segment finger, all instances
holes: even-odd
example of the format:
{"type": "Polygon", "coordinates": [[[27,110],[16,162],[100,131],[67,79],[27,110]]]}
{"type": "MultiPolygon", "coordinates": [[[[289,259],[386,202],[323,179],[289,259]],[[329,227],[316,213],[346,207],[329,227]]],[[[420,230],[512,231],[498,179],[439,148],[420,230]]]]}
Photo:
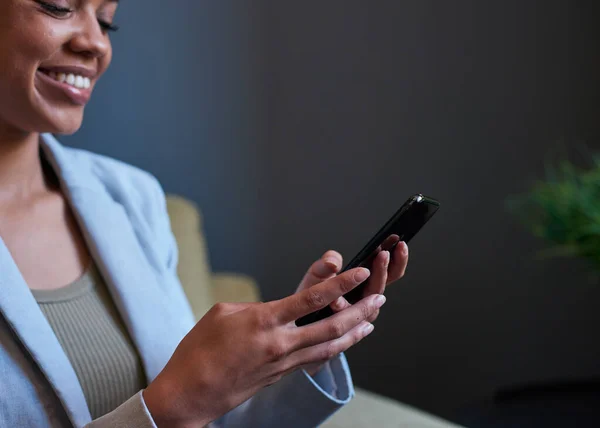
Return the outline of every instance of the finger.
{"type": "Polygon", "coordinates": [[[289,339],[292,344],[291,348],[292,352],[302,348],[306,348],[315,345],[337,339],[343,336],[360,323],[369,319],[373,313],[383,306],[386,300],[383,295],[374,295],[368,297],[353,305],[348,309],[320,321],[301,327],[295,328],[291,330],[289,339]]]}
{"type": "Polygon", "coordinates": [[[330,306],[334,313],[336,313],[342,311],[347,308],[351,306],[351,304],[343,297],[338,297],[330,306]]]}
{"type": "Polygon", "coordinates": [[[401,241],[395,248],[392,255],[390,265],[388,269],[388,283],[393,282],[403,277],[405,273],[407,267],[409,255],[407,243],[401,241]]]}
{"type": "Polygon", "coordinates": [[[342,263],[342,257],[337,251],[329,250],[320,259],[314,262],[304,276],[298,289],[301,290],[311,287],[332,277],[341,269],[342,263]]]}
{"type": "Polygon", "coordinates": [[[400,237],[396,234],[390,234],[384,241],[381,246],[384,249],[389,251],[390,250],[398,244],[400,240],[400,237]]]}
{"type": "Polygon", "coordinates": [[[299,350],[289,355],[286,361],[286,365],[291,370],[303,365],[315,363],[324,363],[330,360],[359,342],[373,331],[374,327],[370,322],[363,321],[343,336],[337,339],[299,350]]]}
{"type": "Polygon", "coordinates": [[[373,323],[378,317],[380,313],[380,310],[378,309],[372,313],[367,320],[368,322],[373,323]]]}
{"type": "Polygon", "coordinates": [[[283,299],[268,303],[271,307],[272,312],[277,317],[280,322],[287,324],[313,312],[327,306],[339,297],[349,292],[369,277],[370,271],[365,268],[356,268],[347,271],[335,277],[320,283],[310,288],[283,299]]]}
{"type": "Polygon", "coordinates": [[[372,273],[369,279],[367,286],[364,291],[364,297],[374,294],[384,294],[388,276],[388,268],[390,260],[390,255],[389,251],[382,251],[376,257],[372,265],[372,273]]]}

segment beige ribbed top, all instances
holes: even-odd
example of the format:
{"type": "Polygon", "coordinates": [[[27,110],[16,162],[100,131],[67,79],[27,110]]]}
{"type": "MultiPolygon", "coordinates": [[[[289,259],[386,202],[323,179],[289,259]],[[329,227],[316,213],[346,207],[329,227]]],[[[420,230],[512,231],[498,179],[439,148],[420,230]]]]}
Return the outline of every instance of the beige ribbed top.
{"type": "Polygon", "coordinates": [[[94,264],[81,278],[67,286],[54,290],[31,290],[45,316],[49,322],[73,367],[81,385],[93,420],[115,409],[146,386],[145,376],[139,355],[130,338],[103,279],[94,264]]]}

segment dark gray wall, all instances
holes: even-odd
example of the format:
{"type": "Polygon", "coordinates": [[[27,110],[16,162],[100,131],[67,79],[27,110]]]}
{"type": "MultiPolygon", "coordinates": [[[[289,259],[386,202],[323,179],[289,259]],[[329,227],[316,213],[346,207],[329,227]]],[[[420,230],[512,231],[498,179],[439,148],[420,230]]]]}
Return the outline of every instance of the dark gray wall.
{"type": "Polygon", "coordinates": [[[544,154],[559,140],[598,143],[600,134],[597,2],[359,1],[179,1],[176,8],[151,0],[142,5],[124,1],[119,18],[124,27],[115,38],[115,65],[99,88],[82,131],[68,141],[136,164],[155,172],[167,190],[184,194],[203,207],[214,266],[255,274],[267,299],[291,293],[308,264],[331,246],[350,257],[410,194],[421,191],[441,199],[444,208],[411,245],[411,262],[407,278],[392,289],[374,336],[348,354],[357,384],[443,415],[506,384],[533,380],[599,375],[600,346],[596,340],[600,288],[587,282],[581,265],[575,262],[540,263],[532,257],[539,245],[503,211],[503,200],[542,172],[544,154]]]}
{"type": "Polygon", "coordinates": [[[350,257],[412,192],[424,192],[442,200],[442,210],[413,242],[408,277],[389,291],[389,299],[373,336],[349,354],[357,384],[445,415],[504,384],[561,377],[600,375],[600,346],[595,339],[599,322],[600,288],[587,282],[578,263],[543,263],[533,260],[537,244],[503,212],[503,199],[510,193],[519,191],[542,171],[545,153],[559,141],[596,143],[600,134],[600,63],[598,59],[597,7],[594,3],[559,1],[428,1],[337,1],[269,2],[266,23],[268,47],[268,145],[266,166],[271,174],[269,203],[264,205],[272,232],[262,245],[280,250],[277,266],[263,284],[267,297],[283,296],[313,258],[332,246],[350,257]]]}
{"type": "Polygon", "coordinates": [[[261,258],[259,253],[251,249],[260,238],[261,216],[259,200],[260,165],[262,161],[257,144],[265,139],[261,136],[265,101],[261,93],[262,77],[259,73],[264,62],[259,39],[261,26],[257,24],[261,16],[252,2],[180,0],[173,4],[158,0],[145,0],[141,2],[122,2],[115,21],[122,27],[113,37],[114,58],[110,69],[100,82],[87,109],[83,128],[71,138],[62,139],[67,143],[118,158],[148,170],[158,177],[166,191],[181,194],[197,202],[201,207],[208,227],[206,232],[215,269],[225,268],[254,273],[261,258]]]}

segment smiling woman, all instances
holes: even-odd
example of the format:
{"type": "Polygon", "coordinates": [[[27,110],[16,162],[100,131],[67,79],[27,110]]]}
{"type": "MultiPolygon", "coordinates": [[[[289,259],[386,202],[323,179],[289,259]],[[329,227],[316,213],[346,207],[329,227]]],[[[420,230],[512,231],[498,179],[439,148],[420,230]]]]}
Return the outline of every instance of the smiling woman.
{"type": "Polygon", "coordinates": [[[7,0],[8,5],[3,5],[3,13],[0,17],[0,38],[3,42],[0,48],[0,96],[5,100],[10,99],[11,103],[0,103],[0,117],[17,128],[32,131],[45,131],[66,134],[74,133],[81,125],[83,117],[83,108],[90,98],[95,84],[111,63],[112,50],[108,32],[117,29],[112,23],[118,6],[116,1],[18,0],[7,0]]]}
{"type": "Polygon", "coordinates": [[[208,425],[216,427],[315,427],[353,397],[352,381],[343,352],[369,334],[385,299],[378,294],[365,295],[353,306],[340,297],[369,278],[373,290],[382,290],[402,275],[408,256],[400,244],[392,255],[383,250],[373,263],[373,274],[359,267],[336,276],[343,262],[339,254],[330,250],[311,266],[293,295],[275,302],[215,305],[196,325],[176,274],[177,252],[165,206],[165,196],[156,179],[144,171],[106,157],[62,146],[51,134],[71,134],[81,127],[85,107],[98,81],[111,62],[112,50],[109,32],[118,29],[113,22],[118,3],[113,0],[4,0],[0,17],[0,374],[0,427],[181,427],[208,425]],[[328,318],[299,328],[294,321],[330,304],[334,313],[328,318]]]}

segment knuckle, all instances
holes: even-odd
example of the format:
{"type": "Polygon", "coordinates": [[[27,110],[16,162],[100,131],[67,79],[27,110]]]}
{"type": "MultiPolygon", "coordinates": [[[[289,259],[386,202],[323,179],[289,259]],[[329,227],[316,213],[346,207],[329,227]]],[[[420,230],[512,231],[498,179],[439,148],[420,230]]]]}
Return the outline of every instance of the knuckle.
{"type": "Polygon", "coordinates": [[[221,314],[225,312],[226,312],[228,306],[227,303],[224,303],[220,302],[215,304],[214,304],[211,309],[211,310],[217,314],[221,314]]]}
{"type": "Polygon", "coordinates": [[[277,361],[283,358],[287,355],[287,347],[282,341],[278,340],[279,341],[271,341],[266,347],[265,351],[268,361],[277,361]]]}
{"type": "Polygon", "coordinates": [[[330,337],[334,338],[338,338],[344,335],[345,331],[345,327],[344,323],[338,320],[331,322],[329,329],[330,337]]]}
{"type": "Polygon", "coordinates": [[[326,303],[324,296],[320,293],[314,290],[309,289],[306,295],[306,303],[309,308],[316,309],[323,307],[326,303]]]}
{"type": "Polygon", "coordinates": [[[316,356],[315,361],[316,362],[325,362],[329,360],[330,359],[329,355],[330,351],[330,345],[328,344],[322,348],[316,356]]]}
{"type": "Polygon", "coordinates": [[[325,352],[325,356],[326,360],[330,360],[332,359],[339,354],[342,350],[339,345],[338,342],[332,342],[327,345],[325,352]]]}
{"type": "Polygon", "coordinates": [[[273,328],[275,322],[273,314],[269,311],[262,310],[264,311],[256,311],[255,318],[256,324],[259,329],[268,330],[273,328]]]}
{"type": "Polygon", "coordinates": [[[368,319],[371,315],[373,311],[370,306],[369,306],[366,304],[361,304],[359,308],[360,312],[361,319],[363,320],[368,319]]]}
{"type": "Polygon", "coordinates": [[[356,284],[354,280],[349,276],[347,275],[343,277],[340,277],[340,280],[339,287],[342,293],[345,294],[352,290],[356,284]]]}

